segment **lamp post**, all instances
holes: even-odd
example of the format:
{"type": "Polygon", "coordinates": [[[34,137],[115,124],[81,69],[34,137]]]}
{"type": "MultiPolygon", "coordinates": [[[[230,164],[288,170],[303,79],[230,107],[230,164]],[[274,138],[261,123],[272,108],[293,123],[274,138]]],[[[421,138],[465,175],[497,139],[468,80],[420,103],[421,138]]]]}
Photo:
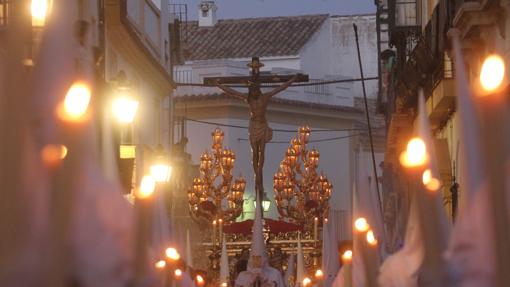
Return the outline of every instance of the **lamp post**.
{"type": "Polygon", "coordinates": [[[133,137],[133,123],[136,117],[139,104],[138,98],[133,91],[132,85],[127,79],[125,72],[121,70],[113,80],[114,84],[112,89],[108,108],[112,113],[116,121],[116,126],[118,129],[114,136],[115,144],[114,144],[119,162],[119,167],[123,185],[129,199],[132,199],[132,194],[131,192],[133,180],[134,168],[136,165],[137,152],[133,137]]]}
{"type": "Polygon", "coordinates": [[[155,154],[155,158],[153,163],[150,168],[150,173],[158,183],[164,183],[169,182],[172,172],[172,167],[169,162],[165,154],[163,146],[159,144],[156,149],[155,154]]]}
{"type": "MultiPolygon", "coordinates": [[[[271,203],[270,199],[268,198],[266,193],[264,191],[262,199],[262,206],[263,212],[268,212],[270,207],[271,203]]],[[[256,200],[253,200],[254,208],[258,207],[256,205],[256,200]]]]}

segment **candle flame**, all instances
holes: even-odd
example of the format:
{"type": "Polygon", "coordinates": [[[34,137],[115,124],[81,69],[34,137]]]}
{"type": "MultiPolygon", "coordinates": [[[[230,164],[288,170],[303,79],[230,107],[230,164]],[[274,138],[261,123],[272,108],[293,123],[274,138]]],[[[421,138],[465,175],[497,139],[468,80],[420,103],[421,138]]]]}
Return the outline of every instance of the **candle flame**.
{"type": "Polygon", "coordinates": [[[425,143],[421,138],[415,137],[408,142],[406,151],[402,152],[400,159],[401,164],[405,167],[418,167],[423,165],[427,163],[428,159],[427,151],[425,143]]]}
{"type": "Polygon", "coordinates": [[[142,199],[146,199],[151,197],[154,192],[156,184],[156,183],[155,179],[151,176],[149,175],[145,175],[142,179],[137,197],[142,199]]]}
{"type": "Polygon", "coordinates": [[[372,230],[369,230],[366,235],[367,242],[371,245],[373,246],[377,244],[377,241],[374,234],[372,230]]]}
{"type": "Polygon", "coordinates": [[[200,275],[196,275],[196,281],[197,285],[202,286],[204,283],[204,278],[200,275]]]}
{"type": "Polygon", "coordinates": [[[174,272],[174,274],[176,278],[180,278],[182,275],[182,270],[180,269],[175,269],[174,272]]]}
{"type": "Polygon", "coordinates": [[[65,97],[63,102],[58,105],[57,110],[57,114],[60,119],[64,121],[71,122],[82,122],[87,119],[86,114],[90,102],[91,96],[91,89],[88,84],[84,82],[77,81],[72,84],[65,97]]]}
{"type": "Polygon", "coordinates": [[[155,265],[155,266],[157,269],[161,269],[165,267],[166,266],[166,262],[164,260],[160,260],[156,262],[155,265]]]}
{"type": "Polygon", "coordinates": [[[351,262],[353,254],[352,250],[346,250],[342,255],[341,257],[343,262],[345,263],[343,264],[351,262]]]}
{"type": "Polygon", "coordinates": [[[311,279],[307,277],[305,277],[302,282],[303,284],[303,286],[307,286],[311,284],[311,279]]]}
{"type": "Polygon", "coordinates": [[[180,255],[176,248],[170,247],[165,250],[166,257],[170,259],[176,261],[180,259],[180,255]]]}
{"type": "Polygon", "coordinates": [[[422,181],[427,190],[432,191],[436,191],[440,188],[441,184],[440,181],[432,176],[432,173],[430,169],[428,169],[424,171],[422,177],[422,181]]]}
{"type": "Polygon", "coordinates": [[[366,219],[362,217],[355,219],[354,225],[355,229],[359,232],[365,232],[369,229],[369,225],[366,219]]]}
{"type": "Polygon", "coordinates": [[[315,277],[318,279],[322,279],[323,275],[324,275],[322,270],[321,269],[317,269],[315,273],[315,277]]]}
{"type": "Polygon", "coordinates": [[[47,166],[57,166],[67,155],[67,151],[68,153],[67,147],[63,145],[49,144],[43,147],[40,152],[40,156],[43,163],[47,166]]]}

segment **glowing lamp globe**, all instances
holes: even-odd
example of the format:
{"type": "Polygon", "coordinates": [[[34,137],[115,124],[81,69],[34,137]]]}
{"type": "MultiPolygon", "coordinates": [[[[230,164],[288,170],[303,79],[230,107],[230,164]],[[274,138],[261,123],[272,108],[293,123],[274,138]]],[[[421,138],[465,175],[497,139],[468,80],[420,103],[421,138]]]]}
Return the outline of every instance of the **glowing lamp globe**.
{"type": "Polygon", "coordinates": [[[172,169],[169,165],[162,163],[158,163],[153,165],[150,167],[150,172],[156,182],[168,182],[171,176],[172,169]]]}
{"type": "Polygon", "coordinates": [[[32,25],[35,27],[41,27],[45,25],[46,19],[48,12],[50,4],[48,0],[32,0],[31,3],[31,7],[32,25]]]}
{"type": "Polygon", "coordinates": [[[137,112],[139,104],[140,103],[136,100],[127,96],[123,96],[114,100],[112,104],[112,110],[115,116],[120,123],[128,124],[133,122],[137,112]]]}
{"type": "Polygon", "coordinates": [[[504,61],[500,56],[496,55],[489,55],[484,61],[480,73],[480,84],[482,88],[485,92],[492,92],[496,91],[500,87],[503,82],[505,75],[505,65],[504,61]]]}

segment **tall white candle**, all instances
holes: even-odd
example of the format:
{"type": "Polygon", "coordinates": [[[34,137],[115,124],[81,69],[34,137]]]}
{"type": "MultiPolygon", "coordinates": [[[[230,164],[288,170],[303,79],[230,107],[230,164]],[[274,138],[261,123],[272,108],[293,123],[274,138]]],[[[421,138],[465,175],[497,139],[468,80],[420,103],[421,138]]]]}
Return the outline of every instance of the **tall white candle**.
{"type": "Polygon", "coordinates": [[[352,252],[351,250],[347,250],[341,256],[343,264],[344,280],[344,287],[351,287],[352,285],[352,252]]]}
{"type": "Polygon", "coordinates": [[[215,219],[213,222],[212,242],[213,248],[216,244],[216,230],[217,222],[215,219]]]}
{"type": "Polygon", "coordinates": [[[314,241],[317,241],[318,237],[318,222],[319,220],[316,216],[314,219],[314,228],[313,233],[314,231],[313,237],[314,241]]]}

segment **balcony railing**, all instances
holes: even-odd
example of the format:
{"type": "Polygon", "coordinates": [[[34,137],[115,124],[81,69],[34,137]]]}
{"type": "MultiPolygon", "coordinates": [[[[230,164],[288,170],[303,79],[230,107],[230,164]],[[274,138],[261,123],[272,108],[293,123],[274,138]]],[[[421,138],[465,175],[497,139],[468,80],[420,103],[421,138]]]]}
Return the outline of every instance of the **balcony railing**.
{"type": "Polygon", "coordinates": [[[177,83],[193,83],[192,72],[191,70],[178,70],[174,69],[173,74],[174,81],[177,83]]]}
{"type": "Polygon", "coordinates": [[[311,79],[310,78],[309,83],[313,83],[317,85],[305,86],[304,89],[305,93],[321,95],[329,95],[331,94],[330,89],[330,85],[324,84],[322,83],[326,82],[326,80],[318,79],[311,79]]]}
{"type": "MultiPolygon", "coordinates": [[[[417,38],[417,42],[410,53],[404,58],[400,56],[396,73],[395,90],[395,97],[388,98],[388,111],[391,111],[395,104],[397,96],[405,106],[413,106],[417,100],[417,90],[423,86],[426,96],[431,94],[440,81],[453,76],[451,60],[445,53],[447,42],[446,34],[451,25],[451,16],[452,10],[451,1],[445,0],[441,0],[435,8],[429,21],[423,30],[422,34],[417,38]]],[[[402,51],[397,51],[397,55],[403,55],[403,50],[407,51],[407,47],[398,47],[402,51]]]]}

